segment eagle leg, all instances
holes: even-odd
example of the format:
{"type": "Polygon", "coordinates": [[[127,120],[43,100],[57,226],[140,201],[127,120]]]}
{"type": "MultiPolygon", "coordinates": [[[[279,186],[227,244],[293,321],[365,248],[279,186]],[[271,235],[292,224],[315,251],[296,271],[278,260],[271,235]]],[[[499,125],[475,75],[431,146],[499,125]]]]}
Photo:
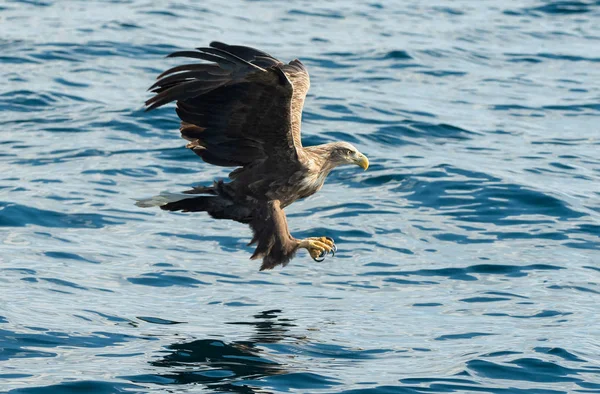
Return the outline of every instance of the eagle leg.
{"type": "Polygon", "coordinates": [[[310,255],[315,261],[319,262],[323,261],[326,255],[331,252],[333,256],[337,250],[337,248],[332,238],[328,237],[311,237],[299,241],[298,248],[302,248],[307,249],[310,255]]]}

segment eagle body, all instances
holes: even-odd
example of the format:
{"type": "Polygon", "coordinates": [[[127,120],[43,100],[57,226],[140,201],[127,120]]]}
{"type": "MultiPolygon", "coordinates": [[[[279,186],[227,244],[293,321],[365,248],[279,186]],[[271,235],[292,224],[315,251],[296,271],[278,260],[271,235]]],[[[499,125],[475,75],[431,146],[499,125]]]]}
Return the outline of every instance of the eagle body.
{"type": "Polygon", "coordinates": [[[250,244],[257,244],[252,259],[263,258],[261,270],[287,264],[299,248],[305,248],[315,260],[336,248],[329,237],[312,237],[300,241],[290,234],[283,209],[299,199],[311,196],[322,187],[328,174],[338,165],[355,164],[367,169],[369,160],[350,144],[339,142],[307,147],[302,146],[300,134],[301,115],[305,97],[310,84],[307,70],[298,59],[286,64],[261,51],[243,46],[232,46],[213,41],[209,47],[172,53],[169,57],[185,57],[204,60],[211,63],[186,64],[169,69],[158,77],[158,81],[149,89],[156,94],[145,103],[148,111],[173,101],[177,102],[176,112],[181,119],[180,133],[189,142],[186,146],[209,164],[235,168],[229,175],[229,181],[220,180],[209,186],[200,186],[177,195],[168,193],[138,202],[141,207],[158,206],[167,211],[206,212],[216,219],[227,219],[250,225],[254,235],[250,244]]]}
{"type": "Polygon", "coordinates": [[[233,180],[227,186],[244,196],[251,196],[260,201],[279,200],[282,208],[287,207],[298,199],[309,197],[321,189],[331,169],[319,154],[313,152],[310,147],[305,149],[302,157],[298,159],[297,165],[291,166],[280,166],[276,160],[270,160],[233,176],[233,180]]]}

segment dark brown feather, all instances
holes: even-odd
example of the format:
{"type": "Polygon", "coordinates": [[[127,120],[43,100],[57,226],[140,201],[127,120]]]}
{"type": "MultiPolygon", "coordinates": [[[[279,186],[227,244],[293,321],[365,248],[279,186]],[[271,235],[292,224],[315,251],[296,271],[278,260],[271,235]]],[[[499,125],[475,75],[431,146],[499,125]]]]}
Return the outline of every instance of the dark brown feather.
{"type": "Polygon", "coordinates": [[[187,72],[182,72],[171,74],[159,80],[152,85],[148,90],[152,90],[157,87],[162,86],[169,84],[178,84],[189,81],[194,80],[212,82],[216,81],[221,82],[231,80],[225,75],[215,75],[209,72],[205,71],[185,71],[187,72]]]}
{"type": "Polygon", "coordinates": [[[227,81],[210,81],[210,82],[195,80],[187,80],[170,86],[165,90],[160,92],[150,99],[146,101],[147,111],[157,108],[175,100],[184,100],[188,98],[197,97],[225,84],[227,81]]]}
{"type": "Polygon", "coordinates": [[[211,48],[204,47],[196,49],[202,52],[215,55],[231,61],[235,63],[237,62],[241,62],[250,67],[256,68],[258,70],[264,71],[264,69],[240,57],[221,49],[215,48],[211,48]]]}
{"type": "Polygon", "coordinates": [[[267,68],[276,65],[284,64],[278,60],[270,55],[262,51],[250,47],[233,45],[229,45],[219,42],[214,41],[210,43],[211,47],[220,49],[226,51],[252,63],[264,68],[267,68]]]}
{"type": "Polygon", "coordinates": [[[175,73],[183,71],[204,71],[210,73],[214,75],[223,75],[231,73],[229,70],[225,70],[221,68],[215,64],[185,64],[187,65],[182,65],[171,68],[160,74],[156,79],[160,79],[166,76],[175,73]]]}
{"type": "Polygon", "coordinates": [[[240,57],[248,61],[252,61],[255,57],[260,56],[273,59],[276,62],[280,62],[274,58],[266,52],[253,48],[245,46],[224,44],[224,43],[216,41],[210,42],[210,47],[221,49],[240,57]]]}
{"type": "Polygon", "coordinates": [[[222,57],[207,53],[199,51],[179,51],[167,55],[168,58],[175,57],[185,57],[198,59],[210,61],[217,63],[221,67],[227,68],[235,66],[235,62],[222,57]]]}
{"type": "Polygon", "coordinates": [[[286,217],[284,211],[281,209],[279,200],[264,202],[255,210],[253,220],[249,223],[254,235],[252,240],[249,245],[256,244],[256,249],[250,259],[262,258],[263,260],[260,270],[271,269],[278,265],[286,266],[294,256],[298,248],[298,240],[292,237],[289,231],[286,217]]]}

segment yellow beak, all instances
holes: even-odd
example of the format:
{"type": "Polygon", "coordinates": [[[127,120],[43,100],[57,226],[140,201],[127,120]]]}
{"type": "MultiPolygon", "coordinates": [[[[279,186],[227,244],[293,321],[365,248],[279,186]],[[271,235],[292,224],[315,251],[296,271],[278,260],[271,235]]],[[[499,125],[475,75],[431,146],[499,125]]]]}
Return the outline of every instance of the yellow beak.
{"type": "Polygon", "coordinates": [[[367,170],[369,166],[369,162],[368,158],[364,155],[363,154],[359,154],[355,161],[356,164],[365,170],[367,170]]]}

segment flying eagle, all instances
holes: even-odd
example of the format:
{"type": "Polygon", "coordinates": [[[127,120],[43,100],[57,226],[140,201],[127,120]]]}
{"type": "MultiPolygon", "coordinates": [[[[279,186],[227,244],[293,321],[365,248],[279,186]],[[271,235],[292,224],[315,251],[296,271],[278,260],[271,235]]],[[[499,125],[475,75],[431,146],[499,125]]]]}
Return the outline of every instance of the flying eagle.
{"type": "Polygon", "coordinates": [[[155,95],[145,102],[147,111],[157,108],[173,101],[177,102],[176,111],[181,120],[180,131],[183,138],[190,142],[186,146],[209,164],[227,167],[236,167],[229,175],[230,182],[216,181],[212,186],[196,187],[181,194],[165,193],[136,203],[140,207],[160,206],[162,210],[190,212],[205,211],[215,219],[228,219],[250,225],[254,235],[250,244],[257,244],[251,259],[262,259],[261,270],[271,269],[280,264],[284,266],[293,258],[298,249],[306,248],[313,259],[321,262],[327,253],[337,251],[334,242],[330,237],[312,237],[300,240],[290,234],[283,209],[298,199],[310,196],[320,189],[330,171],[340,165],[355,164],[366,170],[369,164],[368,158],[349,143],[339,142],[303,147],[301,141],[301,118],[303,105],[310,83],[308,71],[298,59],[285,64],[265,52],[248,47],[212,42],[210,46],[191,51],[178,51],[167,56],[198,59],[210,62],[179,65],[161,73],[150,89],[155,95]]]}

